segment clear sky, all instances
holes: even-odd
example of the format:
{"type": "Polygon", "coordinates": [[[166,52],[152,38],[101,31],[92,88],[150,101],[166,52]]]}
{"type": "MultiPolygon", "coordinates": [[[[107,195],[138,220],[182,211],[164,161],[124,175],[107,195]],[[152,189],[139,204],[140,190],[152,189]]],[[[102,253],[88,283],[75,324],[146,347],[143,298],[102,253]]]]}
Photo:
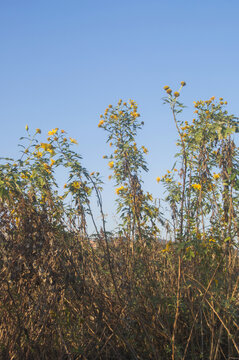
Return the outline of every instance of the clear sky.
{"type": "Polygon", "coordinates": [[[162,175],[174,163],[176,133],[170,112],[167,106],[162,104],[163,86],[170,85],[175,91],[183,79],[187,84],[180,99],[189,107],[184,111],[185,120],[191,119],[193,111],[192,101],[202,99],[207,99],[212,96],[221,97],[228,101],[228,111],[238,116],[238,99],[239,33],[239,0],[233,0],[120,0],[43,0],[39,1],[21,0],[1,0],[0,5],[0,118],[1,125],[0,140],[0,156],[16,156],[18,139],[25,134],[25,124],[29,125],[30,129],[41,128],[43,134],[55,127],[63,128],[80,143],[78,148],[84,159],[83,164],[91,171],[100,171],[102,178],[106,183],[104,194],[104,210],[111,218],[114,191],[108,180],[109,171],[106,160],[101,159],[109,147],[105,143],[106,135],[102,129],[98,129],[99,116],[110,103],[115,104],[120,97],[125,100],[134,99],[139,105],[139,111],[146,125],[139,136],[139,143],[146,146],[149,150],[147,157],[150,171],[145,178],[145,188],[157,196],[162,194],[161,185],[156,183],[156,177],[162,175]]]}

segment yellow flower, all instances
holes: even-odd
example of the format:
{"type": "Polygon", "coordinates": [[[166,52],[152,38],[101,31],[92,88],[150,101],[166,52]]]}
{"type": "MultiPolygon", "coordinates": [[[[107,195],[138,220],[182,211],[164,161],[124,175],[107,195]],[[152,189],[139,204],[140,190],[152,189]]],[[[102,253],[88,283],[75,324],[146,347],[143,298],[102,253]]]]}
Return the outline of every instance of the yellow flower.
{"type": "Polygon", "coordinates": [[[181,82],[181,86],[186,86],[186,82],[182,81],[181,82]]]}
{"type": "Polygon", "coordinates": [[[112,175],[109,175],[108,178],[110,181],[112,177],[112,175]]]}
{"type": "Polygon", "coordinates": [[[49,173],[51,173],[50,168],[48,164],[44,163],[43,165],[45,170],[49,173]]]}
{"type": "Polygon", "coordinates": [[[63,130],[61,130],[61,133],[65,133],[65,131],[63,130]]]}
{"type": "Polygon", "coordinates": [[[76,140],[70,137],[70,141],[75,144],[78,144],[76,140]]]}
{"type": "Polygon", "coordinates": [[[75,182],[72,183],[72,185],[75,189],[79,189],[80,187],[80,182],[75,181],[75,182]]]}
{"type": "Polygon", "coordinates": [[[122,187],[117,188],[115,191],[118,196],[119,192],[123,190],[124,188],[124,186],[120,186],[122,187]]]}
{"type": "Polygon", "coordinates": [[[157,183],[159,183],[161,179],[162,178],[158,177],[156,179],[157,183]]]}
{"type": "Polygon", "coordinates": [[[55,162],[55,160],[51,158],[50,160],[51,162],[50,166],[53,166],[55,162]]]}
{"type": "Polygon", "coordinates": [[[43,157],[42,156],[42,152],[38,151],[36,154],[37,158],[43,157]]]}
{"type": "Polygon", "coordinates": [[[195,184],[197,183],[190,185],[195,189],[200,190],[201,189],[201,185],[199,184],[195,184]]]}
{"type": "Polygon", "coordinates": [[[103,122],[105,121],[101,120],[98,125],[98,127],[100,127],[105,123],[103,122]]]}
{"type": "Polygon", "coordinates": [[[214,174],[213,177],[216,181],[217,180],[220,178],[220,175],[218,174],[214,174]]]}
{"type": "Polygon", "coordinates": [[[58,130],[58,128],[54,128],[56,129],[52,129],[52,130],[48,132],[48,136],[49,134],[50,136],[55,134],[58,130]]]}
{"type": "Polygon", "coordinates": [[[114,164],[114,162],[112,161],[108,163],[109,167],[112,168],[113,168],[114,164]]]}
{"type": "Polygon", "coordinates": [[[148,153],[148,149],[143,146],[142,145],[143,152],[147,154],[148,153]]]}
{"type": "Polygon", "coordinates": [[[112,108],[112,105],[111,104],[107,107],[112,108]]]}
{"type": "Polygon", "coordinates": [[[169,88],[169,86],[164,86],[164,90],[167,91],[169,88]]]}
{"type": "Polygon", "coordinates": [[[28,125],[25,126],[26,131],[30,130],[29,129],[28,125]]]}
{"type": "Polygon", "coordinates": [[[37,133],[41,134],[41,131],[38,127],[36,130],[36,134],[37,133]]]}
{"type": "Polygon", "coordinates": [[[51,151],[53,148],[51,144],[45,143],[41,143],[40,147],[41,147],[46,151],[51,151]]]}
{"type": "Polygon", "coordinates": [[[165,91],[169,94],[173,93],[172,92],[172,90],[170,88],[165,91]]]}
{"type": "Polygon", "coordinates": [[[179,92],[175,91],[177,92],[174,92],[174,96],[177,97],[181,96],[180,95],[179,92]]]}

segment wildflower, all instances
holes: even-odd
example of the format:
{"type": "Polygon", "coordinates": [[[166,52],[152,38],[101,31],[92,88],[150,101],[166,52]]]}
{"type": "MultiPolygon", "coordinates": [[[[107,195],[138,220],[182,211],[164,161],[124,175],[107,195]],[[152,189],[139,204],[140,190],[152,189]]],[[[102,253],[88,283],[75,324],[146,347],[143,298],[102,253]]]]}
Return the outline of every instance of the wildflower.
{"type": "Polygon", "coordinates": [[[51,144],[45,143],[41,143],[40,148],[41,146],[44,150],[45,151],[53,150],[51,149],[53,148],[51,144]]]}
{"type": "Polygon", "coordinates": [[[177,97],[181,96],[180,95],[179,92],[175,91],[177,92],[174,92],[174,96],[177,97]]]}
{"type": "Polygon", "coordinates": [[[225,101],[224,104],[227,105],[227,101],[225,101]]]}
{"type": "Polygon", "coordinates": [[[30,130],[29,129],[28,125],[25,126],[26,131],[30,130]]]}
{"type": "Polygon", "coordinates": [[[118,103],[118,105],[121,105],[122,101],[122,99],[120,99],[118,103]]]}
{"type": "Polygon", "coordinates": [[[171,87],[168,86],[164,86],[164,90],[166,91],[171,87]]]}
{"type": "Polygon", "coordinates": [[[58,128],[54,128],[56,129],[52,129],[52,130],[48,132],[48,136],[49,134],[50,136],[55,134],[58,130],[58,128]]]}
{"type": "Polygon", "coordinates": [[[91,175],[89,176],[93,176],[95,173],[95,172],[93,172],[89,174],[91,175]]]}
{"type": "Polygon", "coordinates": [[[111,104],[107,107],[112,108],[112,105],[111,104]]]}
{"type": "Polygon", "coordinates": [[[42,152],[38,151],[36,154],[37,158],[41,158],[42,156],[42,152]]]}
{"type": "Polygon", "coordinates": [[[181,81],[181,86],[186,86],[186,82],[185,81],[181,81]]]}
{"type": "Polygon", "coordinates": [[[70,137],[70,139],[71,143],[78,144],[76,140],[70,137]]]}
{"type": "Polygon", "coordinates": [[[106,159],[108,157],[105,155],[103,155],[103,159],[106,159]]]}
{"type": "Polygon", "coordinates": [[[67,184],[64,184],[64,188],[68,187],[67,186],[67,184]]]}
{"type": "Polygon", "coordinates": [[[111,169],[114,165],[114,162],[112,161],[108,163],[108,164],[111,169]]]}
{"type": "Polygon", "coordinates": [[[36,134],[37,133],[41,134],[41,131],[38,127],[36,130],[36,134]]]}
{"type": "Polygon", "coordinates": [[[214,179],[217,180],[220,178],[220,175],[215,173],[213,176],[214,179]]]}
{"type": "Polygon", "coordinates": [[[222,101],[220,101],[220,104],[223,105],[225,103],[222,101]]]}
{"type": "Polygon", "coordinates": [[[161,179],[162,178],[158,177],[156,179],[157,183],[159,183],[161,179]]]}
{"type": "Polygon", "coordinates": [[[48,164],[44,163],[43,165],[45,170],[49,173],[51,173],[50,168],[48,164]]]}
{"type": "Polygon", "coordinates": [[[144,153],[148,153],[148,149],[143,146],[142,147],[144,153]]]}
{"type": "Polygon", "coordinates": [[[116,189],[115,191],[118,196],[119,192],[123,190],[124,188],[123,184],[122,186],[116,189]]]}
{"type": "Polygon", "coordinates": [[[215,100],[215,96],[212,96],[210,100],[213,100],[211,101],[215,100]]]}
{"type": "Polygon", "coordinates": [[[61,130],[61,133],[65,133],[65,131],[63,130],[61,130]]]}
{"type": "Polygon", "coordinates": [[[75,182],[72,183],[72,185],[74,188],[75,189],[79,189],[80,187],[80,182],[75,181],[75,182]]]}
{"type": "Polygon", "coordinates": [[[173,93],[172,92],[172,90],[170,88],[165,91],[169,94],[173,93]]]}
{"type": "Polygon", "coordinates": [[[105,121],[101,120],[98,125],[98,127],[100,127],[105,123],[103,122],[105,121]]]}
{"type": "Polygon", "coordinates": [[[200,190],[201,189],[201,185],[199,184],[195,184],[197,183],[190,185],[195,189],[200,190]]]}
{"type": "Polygon", "coordinates": [[[223,99],[224,98],[220,97],[219,100],[222,101],[223,99]]]}
{"type": "Polygon", "coordinates": [[[50,166],[53,166],[55,162],[55,160],[51,158],[50,160],[51,162],[50,166]]]}
{"type": "Polygon", "coordinates": [[[110,181],[112,177],[112,175],[109,175],[108,178],[110,181]]]}

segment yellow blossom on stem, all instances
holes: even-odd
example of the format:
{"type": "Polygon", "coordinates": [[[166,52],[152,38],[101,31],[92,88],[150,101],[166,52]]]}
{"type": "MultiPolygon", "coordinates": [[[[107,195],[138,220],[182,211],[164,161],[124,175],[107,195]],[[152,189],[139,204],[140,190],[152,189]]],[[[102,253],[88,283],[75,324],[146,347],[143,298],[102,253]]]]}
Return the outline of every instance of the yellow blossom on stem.
{"type": "Polygon", "coordinates": [[[36,130],[36,134],[37,133],[41,134],[41,131],[38,127],[36,130]]]}
{"type": "Polygon", "coordinates": [[[179,92],[175,91],[177,92],[174,92],[174,96],[177,97],[181,96],[180,95],[179,92]]]}
{"type": "Polygon", "coordinates": [[[48,164],[44,163],[43,165],[45,170],[49,173],[51,173],[50,168],[48,164]]]}
{"type": "Polygon", "coordinates": [[[201,189],[201,185],[199,184],[195,184],[197,183],[190,185],[195,189],[200,190],[201,189]]]}
{"type": "Polygon", "coordinates": [[[50,160],[51,162],[50,166],[53,166],[55,162],[55,160],[51,158],[50,160]]]}
{"type": "Polygon", "coordinates": [[[78,144],[76,140],[70,137],[70,139],[71,143],[78,144]]]}
{"type": "Polygon", "coordinates": [[[54,128],[56,129],[52,129],[52,130],[48,132],[48,136],[49,134],[50,136],[55,134],[58,130],[58,128],[54,128]]]}
{"type": "Polygon", "coordinates": [[[167,91],[170,87],[166,85],[165,87],[164,85],[164,90],[167,91]]]}
{"type": "Polygon", "coordinates": [[[169,94],[173,93],[172,92],[172,90],[170,88],[165,91],[169,94]]]}
{"type": "Polygon", "coordinates": [[[214,179],[217,180],[220,178],[220,175],[215,173],[213,176],[214,179]]]}
{"type": "Polygon", "coordinates": [[[156,179],[157,183],[159,183],[161,179],[162,178],[158,177],[156,179]]]}
{"type": "Polygon", "coordinates": [[[79,189],[80,187],[80,182],[75,181],[75,182],[72,183],[72,185],[75,189],[79,189]]]}
{"type": "Polygon", "coordinates": [[[100,127],[105,123],[103,122],[105,121],[101,120],[98,125],[98,127],[100,127]]]}
{"type": "Polygon", "coordinates": [[[181,81],[181,86],[186,86],[186,82],[185,81],[181,81]]]}
{"type": "Polygon", "coordinates": [[[112,168],[113,168],[114,164],[114,162],[112,161],[108,163],[109,167],[112,168]]]}
{"type": "Polygon", "coordinates": [[[118,196],[119,192],[123,190],[124,188],[123,184],[122,186],[116,189],[115,191],[118,196]]]}

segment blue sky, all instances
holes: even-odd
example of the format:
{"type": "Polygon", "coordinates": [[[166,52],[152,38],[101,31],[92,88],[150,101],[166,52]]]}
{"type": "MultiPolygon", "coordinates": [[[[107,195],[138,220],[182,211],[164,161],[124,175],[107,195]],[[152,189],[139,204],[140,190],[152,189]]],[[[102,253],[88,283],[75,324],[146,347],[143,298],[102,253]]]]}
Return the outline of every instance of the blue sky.
{"type": "Polygon", "coordinates": [[[114,189],[107,179],[110,172],[102,156],[107,153],[108,147],[105,143],[106,135],[102,129],[98,129],[99,116],[110,103],[114,104],[121,98],[125,100],[134,99],[139,105],[139,111],[145,123],[144,128],[139,136],[139,143],[144,145],[150,150],[147,158],[150,171],[145,177],[145,188],[157,196],[162,195],[162,187],[156,183],[155,178],[163,174],[174,163],[176,133],[170,112],[167,106],[162,104],[163,86],[168,84],[176,91],[182,79],[187,82],[180,99],[188,106],[184,113],[184,120],[191,120],[193,111],[193,100],[206,99],[212,96],[225,98],[228,102],[228,111],[238,116],[238,75],[239,53],[238,44],[239,25],[238,21],[239,5],[238,0],[223,1],[219,0],[184,0],[180,1],[142,0],[101,1],[97,0],[69,0],[13,1],[1,0],[0,5],[0,41],[1,45],[0,68],[0,119],[1,123],[0,144],[0,156],[16,156],[18,139],[25,134],[25,124],[29,125],[30,129],[41,128],[43,134],[55,127],[63,128],[80,143],[78,148],[84,159],[83,163],[91,171],[100,171],[105,182],[104,201],[104,211],[112,218],[114,189]]]}

